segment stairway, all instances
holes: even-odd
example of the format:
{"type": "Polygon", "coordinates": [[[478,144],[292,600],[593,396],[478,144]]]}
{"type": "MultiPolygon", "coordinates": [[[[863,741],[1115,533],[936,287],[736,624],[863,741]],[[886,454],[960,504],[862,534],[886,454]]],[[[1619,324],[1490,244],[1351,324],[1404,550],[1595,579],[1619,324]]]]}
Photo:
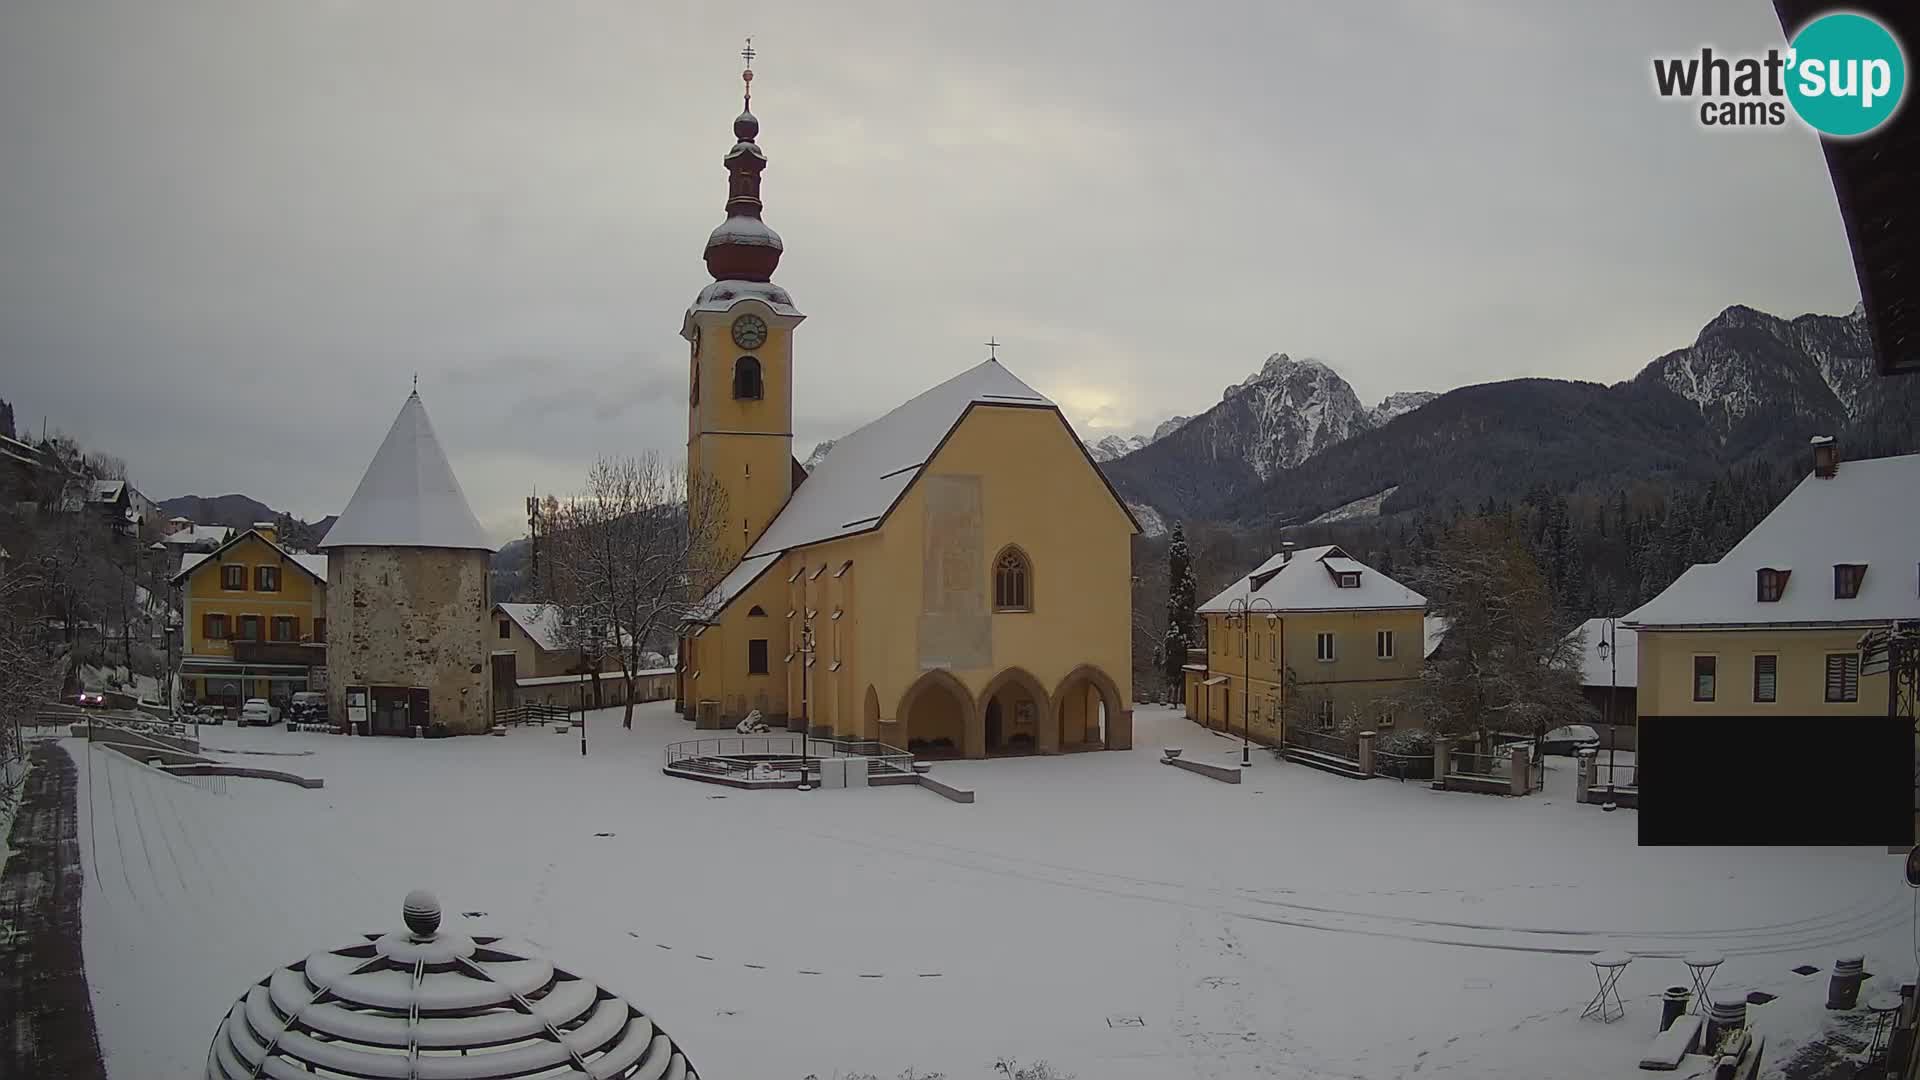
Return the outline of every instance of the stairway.
{"type": "Polygon", "coordinates": [[[1281,749],[1280,756],[1287,761],[1352,779],[1372,779],[1366,773],[1362,772],[1357,762],[1344,758],[1298,746],[1289,745],[1281,749]]]}

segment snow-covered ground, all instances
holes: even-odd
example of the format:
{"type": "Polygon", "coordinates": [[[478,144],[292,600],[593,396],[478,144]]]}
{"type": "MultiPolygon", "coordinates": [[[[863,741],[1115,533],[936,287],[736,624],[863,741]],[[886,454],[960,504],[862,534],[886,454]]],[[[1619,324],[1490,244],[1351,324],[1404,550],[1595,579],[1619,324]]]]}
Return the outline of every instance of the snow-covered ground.
{"type": "Polygon", "coordinates": [[[1352,782],[1257,755],[1246,784],[1230,786],[1157,764],[1159,746],[1237,761],[1238,747],[1161,708],[1140,708],[1135,752],[938,764],[938,774],[978,790],[976,805],[956,805],[920,789],[747,793],[662,776],[659,747],[691,731],[660,702],[620,731],[616,709],[594,715],[586,759],[575,736],[533,729],[502,738],[396,741],[209,727],[204,738],[241,761],[326,778],[320,791],[255,780],[186,782],[68,739],[80,767],[85,953],[101,1038],[114,1077],[192,1076],[230,1001],[273,968],[362,932],[396,929],[407,889],[436,890],[453,927],[526,938],[649,1010],[707,1076],[777,1080],[941,1070],[953,1080],[989,1076],[995,1058],[1042,1059],[1085,1080],[1438,1076],[1580,1080],[1629,1076],[1657,1023],[1659,990],[1688,980],[1677,954],[1708,947],[1727,954],[1714,986],[1782,993],[1756,1021],[1805,1026],[1836,954],[1865,951],[1870,971],[1912,978],[1914,906],[1895,858],[1869,850],[1635,849],[1635,815],[1572,804],[1570,763],[1558,758],[1545,795],[1520,800],[1431,791],[1424,783],[1352,782]],[[1608,1026],[1578,1019],[1595,986],[1583,955],[1612,945],[1638,953],[1621,982],[1629,1017],[1608,1026]],[[1824,969],[1810,980],[1787,971],[1804,962],[1824,969]]]}

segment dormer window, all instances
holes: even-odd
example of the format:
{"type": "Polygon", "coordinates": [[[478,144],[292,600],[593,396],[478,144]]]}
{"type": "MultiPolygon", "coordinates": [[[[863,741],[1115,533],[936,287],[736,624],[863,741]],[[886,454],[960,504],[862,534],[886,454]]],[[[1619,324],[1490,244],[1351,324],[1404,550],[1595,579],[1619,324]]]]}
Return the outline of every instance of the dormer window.
{"type": "Polygon", "coordinates": [[[1867,569],[1866,564],[1835,564],[1834,569],[1834,596],[1838,599],[1850,599],[1857,598],[1867,569]]]}
{"type": "Polygon", "coordinates": [[[1757,571],[1757,600],[1764,603],[1777,602],[1782,598],[1791,570],[1772,568],[1763,568],[1757,571]]]}
{"type": "Polygon", "coordinates": [[[1338,588],[1358,588],[1360,585],[1360,575],[1356,573],[1340,573],[1336,576],[1338,588]]]}

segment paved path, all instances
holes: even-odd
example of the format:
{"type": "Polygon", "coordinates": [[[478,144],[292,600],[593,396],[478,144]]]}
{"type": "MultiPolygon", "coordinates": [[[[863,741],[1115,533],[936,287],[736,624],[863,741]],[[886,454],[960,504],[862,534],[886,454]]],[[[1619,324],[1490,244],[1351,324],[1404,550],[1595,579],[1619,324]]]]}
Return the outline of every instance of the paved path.
{"type": "Polygon", "coordinates": [[[76,825],[76,770],[72,759],[63,748],[49,739],[35,746],[23,802],[16,815],[9,844],[14,852],[0,877],[0,1077],[32,1077],[41,1080],[104,1080],[105,1072],[83,968],[80,911],[83,879],[76,825]]]}

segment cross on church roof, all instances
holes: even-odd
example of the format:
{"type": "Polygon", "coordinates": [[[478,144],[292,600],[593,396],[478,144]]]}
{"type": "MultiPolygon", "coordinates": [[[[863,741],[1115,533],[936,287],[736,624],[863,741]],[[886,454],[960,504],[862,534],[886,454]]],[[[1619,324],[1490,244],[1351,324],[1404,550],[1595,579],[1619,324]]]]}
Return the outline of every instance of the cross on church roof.
{"type": "Polygon", "coordinates": [[[997,360],[997,348],[999,344],[996,340],[997,336],[993,336],[986,344],[990,349],[990,359],[997,360]]]}
{"type": "Polygon", "coordinates": [[[751,36],[745,38],[745,45],[741,52],[745,65],[742,75],[745,86],[743,97],[744,104],[743,108],[750,113],[751,84],[753,77],[751,63],[757,54],[751,43],[751,36]]]}

